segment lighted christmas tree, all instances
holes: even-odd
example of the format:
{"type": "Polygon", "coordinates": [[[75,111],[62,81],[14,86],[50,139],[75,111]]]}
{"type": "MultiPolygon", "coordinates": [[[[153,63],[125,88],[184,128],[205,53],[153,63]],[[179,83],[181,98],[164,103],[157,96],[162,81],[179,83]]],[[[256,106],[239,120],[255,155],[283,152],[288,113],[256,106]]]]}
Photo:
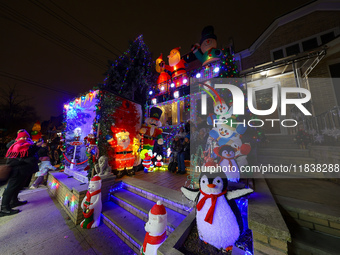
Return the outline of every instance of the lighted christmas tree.
{"type": "Polygon", "coordinates": [[[104,87],[112,91],[116,91],[120,95],[128,99],[135,101],[144,105],[149,87],[154,81],[154,74],[152,71],[153,64],[150,51],[144,42],[141,34],[130,45],[128,50],[115,61],[111,63],[109,70],[106,73],[107,76],[104,82],[104,87]]]}

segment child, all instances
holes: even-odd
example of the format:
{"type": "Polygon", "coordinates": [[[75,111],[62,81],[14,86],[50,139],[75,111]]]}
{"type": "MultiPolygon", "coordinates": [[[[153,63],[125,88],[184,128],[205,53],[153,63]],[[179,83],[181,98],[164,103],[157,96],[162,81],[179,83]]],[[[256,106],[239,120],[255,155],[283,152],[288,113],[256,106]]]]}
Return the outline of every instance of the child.
{"type": "Polygon", "coordinates": [[[38,151],[39,159],[41,162],[39,165],[39,171],[34,175],[39,178],[37,178],[30,188],[31,189],[36,189],[43,181],[45,176],[49,170],[56,170],[57,168],[51,165],[50,158],[48,155],[48,147],[45,146],[48,144],[44,143],[42,144],[42,148],[38,151]]]}

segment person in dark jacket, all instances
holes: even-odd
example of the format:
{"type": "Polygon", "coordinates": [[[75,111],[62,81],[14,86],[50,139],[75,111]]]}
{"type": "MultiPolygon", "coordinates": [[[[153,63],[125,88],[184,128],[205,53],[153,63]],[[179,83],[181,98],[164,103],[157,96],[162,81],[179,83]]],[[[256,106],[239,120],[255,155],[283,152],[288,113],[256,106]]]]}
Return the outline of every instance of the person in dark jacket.
{"type": "Polygon", "coordinates": [[[0,213],[0,217],[3,216],[15,214],[19,212],[19,210],[11,209],[13,208],[27,203],[27,201],[18,201],[18,195],[21,189],[24,187],[25,183],[30,176],[39,170],[37,152],[39,148],[43,142],[35,144],[31,141],[30,136],[26,130],[22,130],[24,131],[19,132],[15,141],[10,147],[6,153],[7,163],[11,168],[11,173],[9,178],[7,187],[3,194],[1,208],[0,213]]]}
{"type": "Polygon", "coordinates": [[[190,135],[186,135],[184,139],[184,141],[182,145],[182,150],[179,154],[178,152],[178,169],[177,173],[180,174],[184,174],[186,173],[185,168],[185,160],[190,160],[190,135]]]}

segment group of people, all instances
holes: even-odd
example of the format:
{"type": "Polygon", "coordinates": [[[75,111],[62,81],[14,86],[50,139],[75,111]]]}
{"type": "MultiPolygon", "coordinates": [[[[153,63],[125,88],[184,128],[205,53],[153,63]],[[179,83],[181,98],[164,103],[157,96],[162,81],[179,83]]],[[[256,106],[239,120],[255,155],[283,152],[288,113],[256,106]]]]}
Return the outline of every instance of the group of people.
{"type": "Polygon", "coordinates": [[[20,210],[13,208],[27,204],[27,201],[19,201],[18,196],[19,192],[29,185],[34,174],[38,177],[30,188],[36,188],[41,184],[48,170],[55,170],[55,168],[51,165],[46,144],[43,140],[34,143],[31,139],[29,134],[26,130],[22,129],[17,132],[17,138],[6,145],[8,149],[6,155],[7,161],[6,163],[11,169],[7,182],[7,186],[2,196],[2,200],[0,213],[0,217],[3,216],[12,215],[20,212],[20,210]],[[39,166],[39,161],[41,162],[39,166]]]}

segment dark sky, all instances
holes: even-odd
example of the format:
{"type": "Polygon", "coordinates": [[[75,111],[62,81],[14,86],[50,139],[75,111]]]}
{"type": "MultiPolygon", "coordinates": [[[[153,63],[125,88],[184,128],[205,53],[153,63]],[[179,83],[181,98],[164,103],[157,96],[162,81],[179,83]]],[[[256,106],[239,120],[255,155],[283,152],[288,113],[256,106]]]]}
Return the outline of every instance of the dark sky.
{"type": "Polygon", "coordinates": [[[40,117],[40,121],[47,120],[52,116],[56,116],[62,113],[63,103],[74,97],[87,91],[97,84],[103,82],[103,74],[107,69],[107,59],[114,59],[128,49],[128,41],[133,40],[142,33],[145,41],[153,55],[154,60],[162,52],[166,57],[172,48],[182,46],[181,53],[188,53],[191,45],[199,41],[203,27],[210,25],[214,26],[219,47],[229,42],[229,38],[233,38],[236,52],[249,48],[252,44],[276,18],[289,12],[311,1],[309,0],[261,1],[240,0],[236,1],[164,1],[66,0],[0,0],[0,87],[5,88],[16,85],[18,92],[27,98],[36,109],[40,117]]]}

